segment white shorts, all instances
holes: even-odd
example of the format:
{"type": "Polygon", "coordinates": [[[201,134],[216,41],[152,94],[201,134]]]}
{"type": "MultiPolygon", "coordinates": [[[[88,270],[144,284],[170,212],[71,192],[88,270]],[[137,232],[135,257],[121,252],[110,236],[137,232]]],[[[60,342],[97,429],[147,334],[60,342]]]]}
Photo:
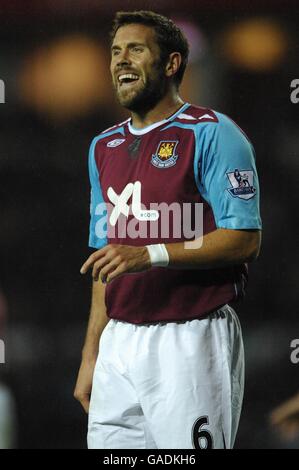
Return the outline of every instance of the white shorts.
{"type": "Polygon", "coordinates": [[[88,448],[93,449],[168,449],[233,448],[242,405],[244,384],[244,355],[241,329],[237,316],[231,307],[225,306],[205,318],[186,321],[136,325],[111,319],[103,331],[100,341],[98,359],[95,368],[89,414],[88,435],[88,448]]]}

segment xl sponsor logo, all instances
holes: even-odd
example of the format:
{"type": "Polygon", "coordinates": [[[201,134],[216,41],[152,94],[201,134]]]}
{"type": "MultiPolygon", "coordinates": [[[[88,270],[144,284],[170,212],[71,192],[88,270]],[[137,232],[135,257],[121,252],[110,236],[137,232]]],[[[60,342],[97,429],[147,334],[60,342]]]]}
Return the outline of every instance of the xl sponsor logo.
{"type": "Polygon", "coordinates": [[[158,211],[154,210],[146,210],[142,209],[141,200],[141,184],[138,180],[134,183],[129,183],[124,189],[120,195],[116,194],[112,187],[109,187],[107,193],[109,200],[113,203],[114,207],[110,216],[110,225],[115,226],[121,213],[127,217],[128,217],[129,213],[129,207],[128,202],[132,197],[132,202],[131,206],[132,210],[132,213],[136,219],[140,221],[147,220],[156,220],[160,217],[158,211]]]}
{"type": "Polygon", "coordinates": [[[202,244],[203,228],[203,204],[199,203],[192,204],[188,203],[179,204],[175,202],[168,204],[166,202],[156,203],[150,203],[150,207],[146,208],[142,201],[142,186],[140,181],[127,184],[119,195],[112,187],[108,187],[107,194],[110,203],[101,203],[96,206],[94,214],[98,219],[95,225],[95,234],[100,239],[105,239],[108,234],[109,239],[118,238],[129,238],[133,239],[140,238],[163,239],[176,238],[185,240],[185,248],[193,249],[200,248],[202,244]],[[132,219],[128,221],[129,215],[133,215],[132,219]]]}
{"type": "Polygon", "coordinates": [[[4,81],[0,79],[0,104],[6,103],[5,102],[5,86],[4,81]]]}

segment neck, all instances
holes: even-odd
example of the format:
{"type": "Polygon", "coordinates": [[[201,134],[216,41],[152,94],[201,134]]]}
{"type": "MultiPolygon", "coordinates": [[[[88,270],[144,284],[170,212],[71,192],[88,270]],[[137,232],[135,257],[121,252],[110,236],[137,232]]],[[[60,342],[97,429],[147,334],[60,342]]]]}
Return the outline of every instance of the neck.
{"type": "Polygon", "coordinates": [[[144,113],[138,112],[131,112],[132,120],[132,124],[135,128],[139,129],[143,128],[167,118],[177,111],[184,103],[184,102],[177,93],[169,93],[162,98],[153,108],[149,110],[144,113]]]}

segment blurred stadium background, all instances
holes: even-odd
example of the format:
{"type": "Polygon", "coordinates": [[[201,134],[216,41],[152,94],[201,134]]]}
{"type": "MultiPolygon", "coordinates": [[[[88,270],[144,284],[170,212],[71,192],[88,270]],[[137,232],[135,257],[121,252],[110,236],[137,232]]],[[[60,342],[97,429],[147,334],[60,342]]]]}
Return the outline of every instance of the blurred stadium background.
{"type": "Polygon", "coordinates": [[[299,338],[297,257],[298,233],[297,219],[299,148],[298,115],[299,106],[290,102],[290,81],[299,77],[298,62],[299,45],[298,2],[285,1],[185,1],[51,0],[0,0],[0,77],[5,83],[5,104],[0,104],[0,279],[2,294],[0,305],[0,339],[5,339],[6,363],[0,366],[0,447],[35,448],[84,448],[87,419],[72,397],[88,315],[91,278],[79,275],[80,264],[88,256],[89,188],[87,169],[88,146],[93,136],[127,116],[115,102],[110,85],[108,35],[112,17],[117,10],[151,9],[169,16],[182,26],[191,44],[190,64],[182,89],[182,95],[185,100],[208,106],[230,115],[245,131],[254,143],[261,183],[264,236],[261,257],[251,268],[251,279],[246,300],[238,309],[243,328],[247,359],[246,393],[236,448],[274,448],[299,447],[299,441],[285,442],[270,427],[268,417],[271,409],[299,389],[299,366],[290,362],[290,340],[299,338]]]}

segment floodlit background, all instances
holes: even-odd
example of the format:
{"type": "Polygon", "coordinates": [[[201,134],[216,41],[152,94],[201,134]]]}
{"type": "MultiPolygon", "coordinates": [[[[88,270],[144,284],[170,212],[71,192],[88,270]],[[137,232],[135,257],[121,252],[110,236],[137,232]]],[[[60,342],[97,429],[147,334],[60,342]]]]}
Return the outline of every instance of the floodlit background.
{"type": "Polygon", "coordinates": [[[89,186],[87,168],[88,146],[94,135],[128,116],[115,102],[110,83],[108,35],[113,14],[118,10],[151,9],[171,17],[183,28],[191,44],[190,64],[181,90],[183,99],[227,113],[245,130],[255,146],[262,193],[262,212],[264,227],[262,254],[251,268],[251,280],[246,301],[237,309],[243,328],[247,360],[247,377],[245,401],[236,447],[241,448],[299,447],[299,440],[285,442],[270,428],[269,414],[273,407],[299,390],[299,366],[290,361],[290,342],[299,336],[298,302],[297,241],[299,138],[298,128],[299,104],[291,104],[291,80],[299,78],[298,61],[299,35],[297,1],[193,1],[43,0],[0,0],[0,78],[5,84],[5,104],[0,104],[0,279],[2,293],[0,299],[0,338],[5,340],[6,364],[0,364],[0,447],[35,448],[85,448],[87,420],[79,405],[72,397],[88,315],[91,280],[79,274],[79,268],[90,252],[87,246],[89,217],[89,186]]]}

